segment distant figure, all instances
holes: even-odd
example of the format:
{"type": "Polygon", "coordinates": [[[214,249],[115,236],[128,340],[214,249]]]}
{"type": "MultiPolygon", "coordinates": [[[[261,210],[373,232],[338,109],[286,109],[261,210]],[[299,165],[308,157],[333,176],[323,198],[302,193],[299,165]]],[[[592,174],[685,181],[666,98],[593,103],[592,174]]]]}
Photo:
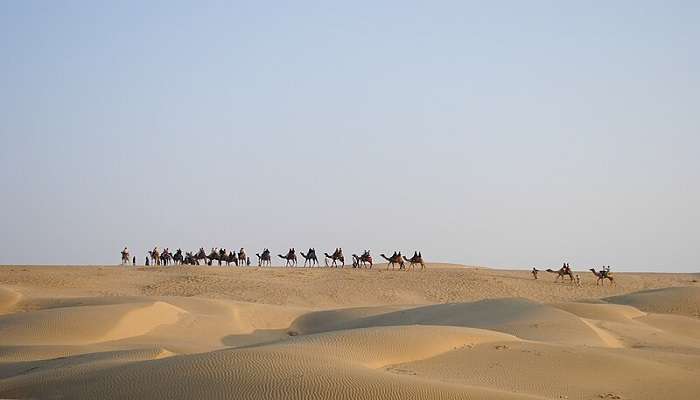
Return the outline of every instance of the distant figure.
{"type": "Polygon", "coordinates": [[[129,260],[129,252],[126,246],[125,246],[123,250],[121,252],[121,257],[122,265],[128,264],[129,260]]]}
{"type": "Polygon", "coordinates": [[[534,267],[533,267],[531,272],[535,280],[539,279],[538,278],[538,273],[539,271],[534,267]]]}
{"type": "Polygon", "coordinates": [[[248,266],[250,266],[251,262],[250,257],[247,257],[246,264],[248,266]]]}
{"type": "Polygon", "coordinates": [[[569,263],[565,263],[564,266],[564,271],[569,274],[571,274],[571,269],[569,265],[569,263]]]}
{"type": "Polygon", "coordinates": [[[146,256],[145,261],[145,266],[149,266],[150,265],[149,262],[149,258],[150,257],[146,256]]]}
{"type": "Polygon", "coordinates": [[[133,266],[137,265],[136,264],[136,258],[137,257],[133,256],[132,263],[133,266]]]}
{"type": "Polygon", "coordinates": [[[581,282],[580,277],[577,273],[575,276],[575,283],[577,287],[581,287],[581,282]]]}

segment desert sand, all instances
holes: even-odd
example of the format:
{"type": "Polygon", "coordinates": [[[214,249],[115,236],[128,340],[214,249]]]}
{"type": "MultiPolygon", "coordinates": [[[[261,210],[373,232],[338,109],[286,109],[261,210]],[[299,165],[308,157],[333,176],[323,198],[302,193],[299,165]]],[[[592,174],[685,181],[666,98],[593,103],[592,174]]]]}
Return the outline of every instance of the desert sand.
{"type": "Polygon", "coordinates": [[[0,270],[0,398],[81,399],[602,399],[698,399],[700,392],[700,274],[615,273],[617,285],[596,286],[592,273],[580,271],[582,286],[554,281],[554,276],[543,272],[535,281],[527,270],[504,270],[429,263],[426,271],[387,271],[384,264],[368,269],[212,267],[2,266],[0,270]]]}

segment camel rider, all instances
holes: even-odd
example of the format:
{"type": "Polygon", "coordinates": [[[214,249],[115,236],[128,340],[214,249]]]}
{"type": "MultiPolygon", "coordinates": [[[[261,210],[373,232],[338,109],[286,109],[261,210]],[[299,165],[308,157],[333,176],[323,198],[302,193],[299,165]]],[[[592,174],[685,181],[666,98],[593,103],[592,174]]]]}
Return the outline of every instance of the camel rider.
{"type": "Polygon", "coordinates": [[[129,253],[127,247],[124,247],[123,252],[122,250],[122,255],[127,255],[129,253]]]}

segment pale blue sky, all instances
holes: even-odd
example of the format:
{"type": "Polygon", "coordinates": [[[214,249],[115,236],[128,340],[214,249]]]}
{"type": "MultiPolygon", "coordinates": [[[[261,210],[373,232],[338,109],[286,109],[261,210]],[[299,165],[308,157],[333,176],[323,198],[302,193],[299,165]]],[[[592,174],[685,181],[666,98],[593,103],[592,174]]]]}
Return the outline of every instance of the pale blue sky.
{"type": "Polygon", "coordinates": [[[564,259],[577,266],[609,264],[622,270],[700,271],[700,1],[373,2],[177,2],[7,1],[0,3],[0,217],[0,263],[115,263],[124,244],[140,256],[152,245],[188,248],[217,246],[282,251],[289,247],[381,252],[421,250],[428,260],[499,266],[559,265],[564,259]]]}

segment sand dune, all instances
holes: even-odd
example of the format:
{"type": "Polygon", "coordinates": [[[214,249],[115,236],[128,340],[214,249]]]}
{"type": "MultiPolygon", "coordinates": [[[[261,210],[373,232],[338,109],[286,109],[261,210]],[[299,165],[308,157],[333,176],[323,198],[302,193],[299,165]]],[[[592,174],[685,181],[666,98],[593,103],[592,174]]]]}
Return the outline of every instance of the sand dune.
{"type": "Polygon", "coordinates": [[[667,333],[700,340],[700,319],[674,315],[658,314],[648,314],[638,320],[650,326],[655,327],[667,333]]]}
{"type": "Polygon", "coordinates": [[[654,353],[635,353],[620,349],[556,346],[539,343],[514,342],[501,346],[480,346],[448,352],[431,359],[396,365],[393,369],[451,383],[487,387],[497,387],[504,391],[535,393],[545,398],[578,398],[591,399],[610,393],[625,399],[658,399],[662,398],[685,399],[695,398],[697,387],[697,368],[690,370],[677,365],[654,361],[654,353]]]}
{"type": "Polygon", "coordinates": [[[338,270],[278,270],[194,268],[151,269],[57,268],[63,275],[47,268],[0,268],[0,327],[0,398],[209,399],[229,398],[252,399],[549,399],[553,398],[696,399],[700,371],[700,321],[695,314],[700,305],[699,287],[689,285],[688,275],[619,274],[617,287],[596,287],[592,281],[580,288],[547,280],[529,280],[527,272],[503,271],[430,265],[427,273],[338,270]]]}
{"type": "Polygon", "coordinates": [[[675,287],[673,288],[664,288],[647,290],[624,295],[610,297],[603,300],[612,303],[629,305],[644,311],[658,313],[665,313],[685,315],[695,317],[700,317],[700,287],[675,287]]]}
{"type": "Polygon", "coordinates": [[[5,288],[0,287],[0,314],[12,311],[13,307],[20,301],[21,295],[15,291],[5,288]]]}
{"type": "Polygon", "coordinates": [[[37,311],[8,315],[0,317],[0,334],[4,345],[23,345],[40,344],[69,345],[86,344],[116,340],[132,336],[140,336],[163,324],[173,324],[184,310],[163,302],[154,303],[95,306],[84,306],[37,311]]]}
{"type": "Polygon", "coordinates": [[[154,399],[197,398],[220,399],[233,397],[243,399],[359,399],[370,398],[393,399],[416,398],[457,399],[481,398],[486,399],[524,399],[533,397],[478,387],[468,388],[373,370],[316,353],[306,354],[288,349],[263,347],[250,349],[228,350],[136,363],[90,371],[77,371],[73,376],[43,376],[41,380],[25,375],[6,379],[0,387],[4,396],[22,396],[45,397],[55,392],[55,386],[60,384],[61,394],[69,398],[149,398],[154,399]]]}
{"type": "Polygon", "coordinates": [[[628,322],[633,319],[642,317],[648,314],[631,306],[608,304],[598,304],[573,302],[565,303],[552,304],[556,307],[569,312],[582,318],[586,318],[609,321],[622,322],[628,322]]]}
{"type": "Polygon", "coordinates": [[[274,346],[299,351],[304,354],[324,354],[344,362],[350,362],[370,368],[379,368],[386,365],[427,358],[462,347],[498,341],[517,341],[517,337],[492,331],[448,326],[387,326],[353,329],[300,337],[296,340],[292,339],[274,346]]]}
{"type": "Polygon", "coordinates": [[[391,312],[345,321],[332,326],[332,330],[349,329],[374,326],[435,325],[480,328],[511,334],[524,339],[567,343],[572,344],[605,345],[604,341],[598,336],[596,332],[574,315],[554,307],[522,299],[506,299],[484,300],[472,303],[458,303],[431,305],[391,312]]]}

